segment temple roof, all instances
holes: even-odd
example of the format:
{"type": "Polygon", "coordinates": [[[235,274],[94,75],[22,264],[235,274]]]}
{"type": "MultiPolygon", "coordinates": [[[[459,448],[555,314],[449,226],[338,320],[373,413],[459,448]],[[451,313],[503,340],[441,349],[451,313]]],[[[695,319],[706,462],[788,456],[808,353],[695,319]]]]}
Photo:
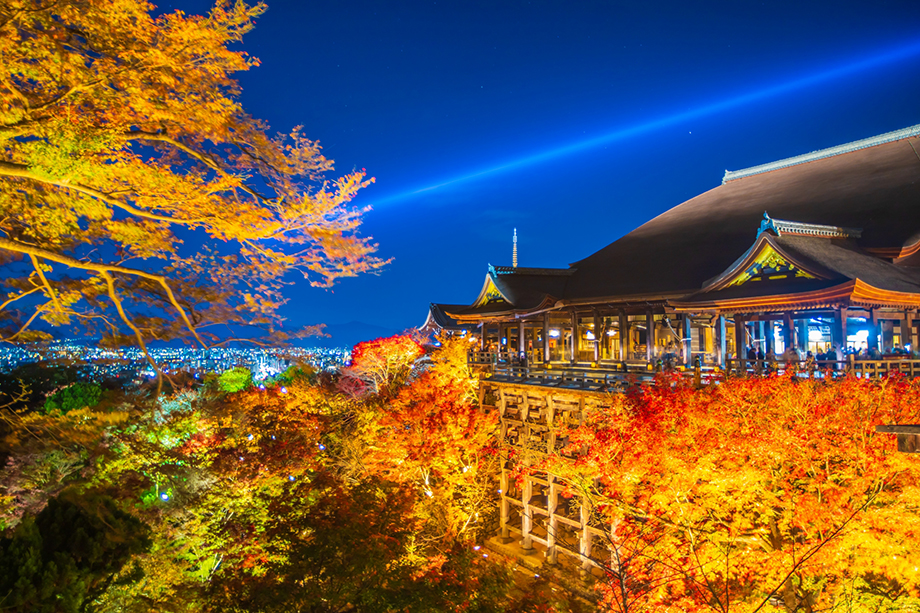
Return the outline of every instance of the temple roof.
{"type": "Polygon", "coordinates": [[[736,171],[730,171],[726,170],[723,179],[723,184],[736,179],[757,174],[821,159],[902,139],[912,136],[920,136],[920,124],[910,127],[832,147],[744,169],[736,171]]]}
{"type": "Polygon", "coordinates": [[[697,292],[705,282],[728,268],[753,243],[763,213],[799,223],[862,231],[856,243],[862,251],[894,258],[920,241],[920,139],[913,135],[862,147],[845,147],[838,153],[811,157],[773,168],[759,167],[759,171],[731,177],[727,182],[669,210],[592,255],[570,266],[575,270],[565,289],[565,303],[580,303],[623,296],[648,296],[675,297],[697,292]]]}
{"type": "MultiPolygon", "coordinates": [[[[844,305],[852,303],[854,286],[850,282],[860,281],[863,285],[887,294],[887,304],[897,304],[902,297],[893,294],[912,294],[920,296],[920,269],[900,266],[861,251],[854,240],[795,235],[777,236],[763,232],[750,248],[723,273],[707,282],[699,292],[673,301],[674,305],[683,310],[691,309],[695,306],[707,308],[717,305],[727,308],[742,302],[750,308],[757,303],[756,299],[769,297],[771,306],[780,295],[790,304],[812,301],[819,295],[825,307],[837,303],[844,305]],[[844,287],[850,289],[831,292],[825,290],[844,287]]],[[[880,294],[877,299],[884,302],[880,294]]]]}
{"type": "Polygon", "coordinates": [[[566,282],[574,271],[567,269],[494,267],[490,265],[483,287],[477,300],[470,306],[449,312],[453,317],[492,316],[539,309],[555,303],[563,296],[566,282]]]}
{"type": "Polygon", "coordinates": [[[424,330],[433,328],[451,330],[459,330],[466,327],[461,325],[453,318],[448,315],[448,312],[465,309],[467,305],[459,305],[430,303],[428,317],[423,325],[418,328],[424,330]]]}
{"type": "Polygon", "coordinates": [[[447,311],[450,316],[466,322],[531,313],[559,307],[597,304],[668,303],[681,309],[741,300],[749,307],[773,294],[773,302],[802,297],[807,309],[820,304],[920,304],[920,125],[855,142],[727,174],[722,184],[667,211],[567,269],[490,267],[481,294],[471,306],[447,311]],[[754,265],[752,250],[767,242],[787,265],[764,272],[763,267],[740,271],[735,268],[754,265]],[[746,274],[734,281],[726,277],[746,274]]]}

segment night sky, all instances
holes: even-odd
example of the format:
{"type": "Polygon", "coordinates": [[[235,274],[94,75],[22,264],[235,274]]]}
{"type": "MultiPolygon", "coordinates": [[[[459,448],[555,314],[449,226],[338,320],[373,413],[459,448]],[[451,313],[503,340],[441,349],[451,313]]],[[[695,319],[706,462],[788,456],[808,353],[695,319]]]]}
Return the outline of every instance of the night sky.
{"type": "MultiPolygon", "coordinates": [[[[920,1],[633,2],[358,2],[274,0],[242,46],[263,64],[241,77],[244,107],[280,132],[302,124],[306,135],[319,141],[340,172],[363,167],[377,180],[355,203],[375,207],[366,217],[363,233],[375,237],[381,256],[395,259],[380,275],[346,279],[329,292],[302,283],[291,287],[286,315],[292,324],[365,322],[397,331],[423,323],[429,302],[468,303],[477,297],[488,265],[511,265],[512,228],[519,229],[519,266],[563,267],[589,255],[661,212],[720,184],[724,169],[740,169],[920,123],[920,1]]],[[[172,3],[160,8],[204,12],[208,3],[172,3]]]]}

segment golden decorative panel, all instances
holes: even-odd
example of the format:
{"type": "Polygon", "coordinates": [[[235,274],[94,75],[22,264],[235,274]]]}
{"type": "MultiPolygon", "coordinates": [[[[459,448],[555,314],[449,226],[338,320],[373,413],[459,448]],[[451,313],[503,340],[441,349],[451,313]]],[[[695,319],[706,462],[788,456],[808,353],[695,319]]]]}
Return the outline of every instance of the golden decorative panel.
{"type": "Polygon", "coordinates": [[[794,265],[767,243],[748,268],[729,283],[727,287],[739,286],[752,282],[775,280],[785,280],[796,278],[816,279],[816,276],[794,265]]]}

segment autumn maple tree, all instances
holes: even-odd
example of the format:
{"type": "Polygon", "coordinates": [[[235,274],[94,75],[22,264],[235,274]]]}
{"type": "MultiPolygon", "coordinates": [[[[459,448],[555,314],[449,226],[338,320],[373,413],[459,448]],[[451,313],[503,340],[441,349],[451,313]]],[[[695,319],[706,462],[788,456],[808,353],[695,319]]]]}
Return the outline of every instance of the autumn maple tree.
{"type": "Polygon", "coordinates": [[[607,574],[602,601],[610,611],[763,611],[778,607],[786,611],[912,611],[920,608],[920,577],[914,545],[920,532],[920,508],[917,503],[920,466],[914,457],[896,451],[890,436],[875,433],[874,426],[885,423],[915,423],[920,413],[917,380],[890,379],[879,382],[849,378],[836,381],[775,377],[730,381],[701,391],[674,379],[612,399],[610,408],[594,413],[580,428],[558,432],[583,453],[574,461],[558,456],[539,466],[563,477],[571,494],[588,501],[596,522],[609,527],[609,537],[595,546],[607,574]]]}
{"type": "Polygon", "coordinates": [[[154,6],[141,0],[5,0],[0,3],[0,262],[3,266],[2,341],[26,341],[42,337],[35,324],[78,327],[101,335],[109,342],[138,343],[184,336],[202,344],[216,341],[215,324],[250,324],[279,335],[281,288],[290,273],[298,273],[318,287],[383,265],[372,243],[356,234],[364,210],[348,207],[356,193],[370,182],[363,171],[332,177],[333,164],[299,128],[273,136],[265,123],[245,113],[234,74],[257,66],[258,60],[235,48],[265,6],[219,0],[206,17],[177,12],[155,15],[154,6]]]}

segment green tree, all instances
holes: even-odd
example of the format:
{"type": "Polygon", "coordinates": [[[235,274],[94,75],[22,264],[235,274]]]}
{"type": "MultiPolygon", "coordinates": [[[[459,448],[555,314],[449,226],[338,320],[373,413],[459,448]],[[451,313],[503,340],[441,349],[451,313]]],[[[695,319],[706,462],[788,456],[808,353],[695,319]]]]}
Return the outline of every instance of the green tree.
{"type": "Polygon", "coordinates": [[[103,390],[99,384],[91,382],[78,382],[54,393],[48,397],[43,407],[44,412],[58,411],[65,413],[75,409],[91,408],[97,405],[102,398],[103,390]]]}
{"type": "Polygon", "coordinates": [[[241,391],[247,388],[251,385],[253,380],[251,371],[243,367],[236,367],[220,374],[218,378],[218,386],[223,392],[233,393],[241,391]]]}

